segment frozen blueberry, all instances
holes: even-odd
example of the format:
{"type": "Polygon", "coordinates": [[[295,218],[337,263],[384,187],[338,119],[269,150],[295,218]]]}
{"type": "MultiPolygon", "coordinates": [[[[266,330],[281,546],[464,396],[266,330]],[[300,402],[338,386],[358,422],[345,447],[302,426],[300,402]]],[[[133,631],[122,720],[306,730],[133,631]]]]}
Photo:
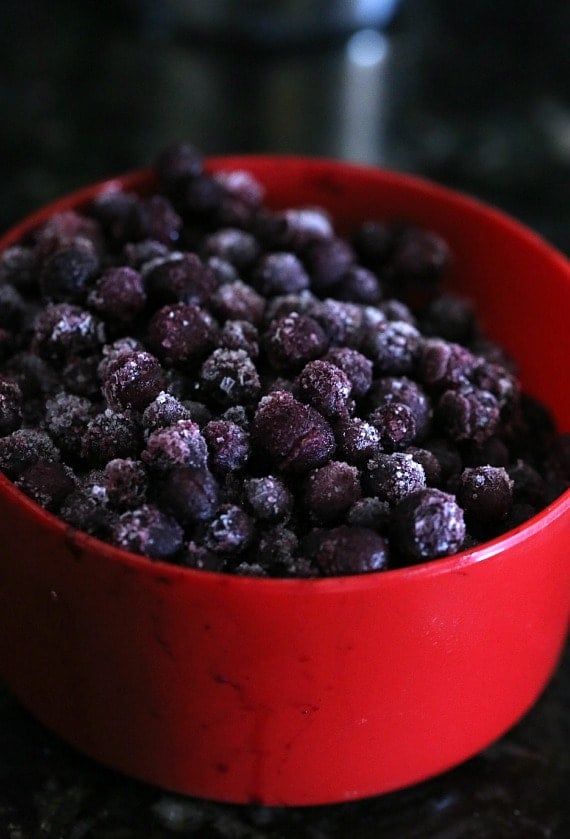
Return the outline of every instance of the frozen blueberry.
{"type": "Polygon", "coordinates": [[[476,325],[474,306],[472,302],[462,297],[447,293],[440,295],[430,302],[426,309],[422,314],[422,332],[426,335],[436,336],[447,341],[463,344],[468,344],[474,336],[476,325]]]}
{"type": "Polygon", "coordinates": [[[51,462],[39,461],[26,468],[15,481],[16,486],[40,505],[51,512],[57,513],[68,495],[74,490],[76,483],[72,470],[60,462],[51,462]]]}
{"type": "Polygon", "coordinates": [[[513,497],[516,502],[529,504],[538,509],[545,503],[546,485],[544,479],[536,469],[529,463],[519,458],[507,467],[507,473],[512,482],[512,487],[513,497]]]}
{"type": "Polygon", "coordinates": [[[73,459],[79,457],[81,452],[83,436],[90,421],[94,414],[94,407],[92,402],[87,398],[61,391],[46,401],[45,416],[45,427],[64,454],[73,459]]]}
{"type": "Polygon", "coordinates": [[[402,321],[407,323],[414,327],[418,328],[418,324],[416,319],[409,306],[402,301],[396,298],[389,298],[379,303],[378,311],[381,312],[385,319],[389,321],[402,321]]]}
{"type": "Polygon", "coordinates": [[[101,482],[94,481],[90,475],[66,497],[59,511],[60,517],[72,527],[103,539],[109,539],[112,528],[118,519],[118,514],[109,507],[107,494],[101,478],[101,482]]]}
{"type": "Polygon", "coordinates": [[[110,371],[121,357],[129,355],[134,352],[144,351],[145,347],[138,339],[128,336],[117,339],[112,343],[106,344],[102,347],[101,354],[97,370],[98,376],[101,382],[106,379],[110,371]]]}
{"type": "Polygon", "coordinates": [[[143,350],[122,356],[108,369],[107,374],[102,386],[102,391],[109,405],[113,408],[119,410],[133,409],[142,412],[158,395],[163,390],[165,383],[164,375],[161,365],[153,355],[143,350]]]}
{"type": "Polygon", "coordinates": [[[131,240],[153,239],[167,245],[172,245],[178,242],[183,223],[181,218],[168,198],[159,194],[155,194],[137,201],[132,205],[128,224],[127,235],[131,240]]]}
{"type": "Polygon", "coordinates": [[[324,361],[330,362],[341,369],[347,376],[351,384],[351,395],[355,398],[360,398],[367,394],[372,384],[372,378],[373,364],[366,356],[354,349],[347,347],[335,347],[330,350],[324,358],[324,361]]]}
{"type": "Polygon", "coordinates": [[[409,561],[418,562],[454,554],[462,547],[466,534],[463,511],[456,501],[454,496],[435,488],[426,488],[413,493],[404,498],[395,509],[392,533],[395,544],[403,556],[409,561]]]}
{"type": "Polygon", "coordinates": [[[212,269],[200,259],[196,253],[177,251],[162,259],[155,260],[149,268],[143,269],[144,285],[152,304],[160,306],[169,303],[181,302],[188,304],[204,305],[208,302],[217,285],[216,277],[212,269]]]}
{"type": "Polygon", "coordinates": [[[229,227],[220,229],[206,237],[204,244],[204,253],[205,257],[217,256],[231,263],[240,271],[250,268],[258,258],[260,251],[259,244],[253,235],[237,228],[229,227]]]}
{"type": "Polygon", "coordinates": [[[391,509],[389,504],[374,496],[367,496],[357,500],[351,506],[347,512],[346,517],[348,524],[358,527],[370,528],[377,531],[383,532],[387,530],[391,516],[391,509]]]}
{"type": "Polygon", "coordinates": [[[87,298],[87,304],[101,316],[113,322],[130,323],[144,307],[146,300],[146,296],[140,273],[136,270],[127,266],[120,266],[108,268],[95,283],[87,298]]]}
{"type": "Polygon", "coordinates": [[[379,431],[370,423],[357,417],[343,417],[335,427],[335,436],[339,452],[350,464],[363,465],[377,454],[381,448],[379,431]]]}
{"type": "Polygon", "coordinates": [[[457,500],[464,510],[467,521],[485,525],[505,518],[509,512],[512,502],[512,492],[513,482],[504,468],[488,466],[469,467],[463,470],[457,495],[457,500]]]}
{"type": "Polygon", "coordinates": [[[90,250],[73,247],[69,247],[57,251],[44,261],[39,277],[40,290],[45,298],[57,302],[81,302],[85,296],[86,291],[90,281],[96,274],[99,268],[99,260],[90,250]]]}
{"type": "Polygon", "coordinates": [[[223,348],[218,348],[207,358],[201,367],[199,377],[203,392],[218,404],[224,407],[243,404],[247,405],[254,404],[258,399],[261,393],[261,381],[254,363],[244,350],[231,350],[223,348]]]}
{"type": "Polygon", "coordinates": [[[286,521],[290,516],[293,506],[293,496],[291,492],[280,478],[271,475],[265,477],[248,479],[244,484],[245,496],[256,518],[268,521],[286,521]]]}
{"type": "Polygon", "coordinates": [[[66,360],[60,370],[60,385],[68,392],[94,400],[100,399],[100,383],[98,375],[98,370],[100,362],[100,355],[96,353],[85,355],[73,355],[66,360]]]}
{"type": "Polygon", "coordinates": [[[338,518],[361,497],[360,476],[359,471],[356,467],[340,461],[329,461],[327,464],[311,472],[308,477],[304,500],[309,513],[315,521],[323,523],[332,523],[338,518]]]}
{"type": "Polygon", "coordinates": [[[5,375],[17,382],[25,402],[46,394],[52,393],[59,388],[58,376],[55,371],[41,358],[35,352],[23,351],[15,354],[5,363],[5,375]]]}
{"type": "Polygon", "coordinates": [[[158,429],[149,435],[141,455],[142,460],[153,470],[159,473],[164,473],[176,466],[189,466],[196,469],[200,469],[206,466],[208,454],[207,444],[198,425],[191,420],[178,420],[172,425],[158,429]]]}
{"type": "Polygon", "coordinates": [[[32,248],[19,244],[9,247],[0,254],[0,284],[11,284],[21,291],[24,292],[32,291],[36,284],[36,256],[32,248]]]}
{"type": "Polygon", "coordinates": [[[331,239],[334,233],[333,225],[329,214],[321,207],[308,207],[306,208],[290,208],[276,213],[276,220],[281,226],[280,240],[282,245],[290,247],[297,252],[304,252],[310,246],[321,241],[331,239]]]}
{"type": "Polygon", "coordinates": [[[352,265],[342,277],[334,290],[339,299],[355,303],[369,305],[377,305],[381,300],[383,291],[379,278],[374,272],[360,265],[352,265]]]}
{"type": "Polygon", "coordinates": [[[278,295],[269,299],[265,310],[264,319],[267,324],[276,319],[288,316],[294,312],[305,315],[310,314],[310,310],[319,302],[315,296],[307,289],[296,294],[292,294],[278,295]]]}
{"type": "Polygon", "coordinates": [[[268,296],[295,294],[309,287],[310,279],[300,259],[294,254],[290,252],[274,252],[262,256],[258,262],[253,275],[254,284],[263,295],[268,296]]]}
{"type": "Polygon", "coordinates": [[[216,279],[217,286],[235,282],[239,280],[239,275],[236,268],[228,261],[216,256],[207,257],[206,264],[212,271],[216,279]]]}
{"type": "Polygon", "coordinates": [[[183,566],[207,571],[218,572],[225,570],[226,561],[226,557],[220,554],[215,554],[202,545],[194,541],[190,541],[184,547],[182,552],[178,558],[178,562],[183,566]]]}
{"type": "Polygon", "coordinates": [[[329,298],[321,301],[317,301],[309,307],[308,313],[322,328],[331,347],[338,346],[359,347],[362,339],[363,321],[363,308],[352,303],[329,298]]]}
{"type": "Polygon", "coordinates": [[[153,239],[144,239],[137,242],[127,242],[123,249],[123,254],[127,264],[123,267],[130,267],[140,272],[144,269],[145,265],[157,259],[161,259],[167,256],[170,252],[168,246],[153,239]]]}
{"type": "Polygon", "coordinates": [[[154,167],[160,186],[167,194],[176,193],[189,181],[195,178],[203,172],[203,159],[201,154],[193,145],[186,143],[176,143],[165,148],[156,158],[154,167]]]}
{"type": "Polygon", "coordinates": [[[126,240],[131,238],[132,228],[132,219],[135,207],[139,199],[135,194],[118,189],[105,191],[93,200],[88,210],[91,216],[98,221],[111,245],[115,247],[117,243],[123,244],[126,240]]]}
{"type": "Polygon", "coordinates": [[[250,358],[254,359],[258,357],[259,353],[259,334],[255,325],[247,321],[241,320],[227,320],[224,324],[220,334],[219,342],[221,347],[232,350],[244,350],[250,358]]]}
{"type": "Polygon", "coordinates": [[[509,417],[518,402],[520,395],[520,386],[514,375],[503,366],[481,359],[472,372],[470,379],[474,386],[479,389],[490,392],[497,400],[503,418],[509,417]]]}
{"type": "Polygon", "coordinates": [[[331,458],[335,448],[335,442],[332,429],[324,417],[313,408],[296,400],[291,393],[284,391],[277,391],[261,399],[254,417],[253,426],[253,437],[276,464],[280,470],[288,472],[304,472],[324,464],[331,458]]]}
{"type": "Polygon", "coordinates": [[[146,504],[135,510],[129,510],[122,514],[113,528],[111,535],[111,540],[114,545],[123,549],[159,560],[169,559],[179,551],[183,542],[183,530],[176,520],[166,515],[158,508],[151,504],[146,504]]]}
{"type": "Polygon", "coordinates": [[[181,402],[175,397],[164,391],[160,391],[153,401],[148,404],[143,413],[142,418],[142,424],[145,432],[150,433],[164,427],[172,425],[179,420],[186,420],[193,419],[191,411],[181,402]]]}
{"type": "Polygon", "coordinates": [[[388,556],[388,543],[384,538],[373,530],[365,528],[346,525],[342,525],[335,528],[322,530],[313,536],[310,555],[323,576],[340,576],[367,573],[384,570],[387,566],[388,556]]]}
{"type": "MultiPolygon", "coordinates": [[[[424,470],[427,486],[439,486],[442,480],[442,467],[440,462],[434,453],[428,449],[414,446],[407,446],[406,453],[412,456],[414,460],[422,466],[424,470]]],[[[456,472],[461,468],[461,461],[462,460],[458,459],[456,472]]]]}
{"type": "Polygon", "coordinates": [[[428,432],[432,416],[432,410],[431,401],[421,386],[413,380],[405,376],[387,376],[374,380],[369,395],[369,401],[373,406],[378,407],[393,403],[400,403],[406,405],[411,411],[415,420],[416,432],[418,438],[425,436],[428,432]]]}
{"type": "Polygon", "coordinates": [[[20,329],[26,313],[26,302],[18,290],[11,284],[0,285],[0,328],[15,331],[20,329]]]}
{"type": "Polygon", "coordinates": [[[320,325],[310,317],[293,311],[290,315],[272,320],[264,336],[264,343],[268,359],[274,368],[279,370],[298,369],[308,362],[318,358],[326,352],[328,345],[327,339],[320,325]]]}
{"type": "Polygon", "coordinates": [[[314,243],[305,252],[304,257],[311,279],[311,287],[319,292],[328,289],[341,281],[343,277],[355,262],[355,254],[348,242],[338,237],[334,236],[314,243]]]}
{"type": "Polygon", "coordinates": [[[240,280],[221,284],[213,294],[210,301],[210,306],[215,315],[221,320],[245,320],[255,324],[260,323],[263,318],[266,304],[264,298],[260,295],[250,286],[240,280]]]}
{"type": "Polygon", "coordinates": [[[205,357],[213,346],[216,332],[214,319],[203,309],[195,305],[179,303],[165,306],[156,312],[151,319],[148,326],[147,339],[149,347],[161,361],[168,365],[179,365],[184,366],[205,357]]]}
{"type": "Polygon", "coordinates": [[[418,368],[418,377],[425,386],[441,390],[452,389],[463,386],[469,382],[474,368],[477,363],[477,358],[466,348],[458,344],[436,338],[425,339],[421,347],[418,368]]]}
{"type": "Polygon", "coordinates": [[[421,351],[422,341],[421,335],[415,327],[404,321],[390,321],[386,320],[368,328],[365,333],[363,343],[363,350],[372,360],[377,370],[384,375],[399,376],[408,374],[414,371],[421,351]]]}
{"type": "MultiPolygon", "coordinates": [[[[442,483],[453,482],[459,475],[463,468],[463,463],[462,456],[458,449],[456,444],[446,438],[430,437],[422,443],[423,448],[432,453],[438,462],[440,479],[442,483]]],[[[423,464],[421,456],[418,461],[423,464]]]]}
{"type": "Polygon", "coordinates": [[[206,547],[215,553],[230,554],[234,555],[243,551],[253,538],[254,527],[252,518],[238,505],[227,504],[220,506],[215,517],[208,523],[204,539],[206,547]]]}
{"type": "Polygon", "coordinates": [[[20,475],[27,468],[39,461],[50,462],[60,461],[60,452],[46,432],[42,430],[25,428],[16,430],[4,437],[0,437],[0,470],[13,479],[20,475]]]}
{"type": "Polygon", "coordinates": [[[136,508],[143,504],[147,501],[149,486],[149,481],[146,468],[141,461],[130,458],[116,458],[106,464],[103,471],[104,482],[109,502],[114,508],[121,509],[136,508]]]}
{"type": "Polygon", "coordinates": [[[160,505],[170,512],[185,526],[200,522],[207,521],[212,518],[218,506],[219,496],[219,486],[213,475],[206,467],[196,468],[189,466],[179,466],[171,469],[159,482],[157,491],[160,505]]]}
{"type": "Polygon", "coordinates": [[[77,306],[67,303],[60,303],[47,305],[38,315],[35,321],[34,340],[34,347],[40,356],[49,362],[56,363],[72,355],[81,355],[98,349],[105,341],[104,325],[92,313],[77,306]]]}
{"type": "Polygon", "coordinates": [[[246,464],[251,453],[248,433],[236,423],[222,419],[210,421],[204,428],[203,433],[208,447],[211,467],[218,472],[224,473],[242,469],[246,464]]]}
{"type": "Polygon", "coordinates": [[[81,456],[90,464],[94,466],[103,466],[110,460],[117,458],[136,457],[140,451],[141,443],[141,436],[139,424],[130,413],[122,412],[117,412],[108,407],[90,420],[83,434],[81,444],[81,456]]]}
{"type": "Polygon", "coordinates": [[[15,380],[4,376],[0,375],[0,436],[4,436],[16,430],[20,427],[22,420],[22,405],[23,397],[21,389],[15,380]]]}
{"type": "Polygon", "coordinates": [[[394,401],[379,406],[369,415],[369,421],[379,432],[381,447],[387,452],[405,449],[416,438],[416,421],[412,410],[406,404],[394,401]]]}
{"type": "Polygon", "coordinates": [[[350,411],[352,404],[350,397],[352,388],[350,380],[340,367],[329,361],[321,360],[317,360],[307,363],[297,378],[300,398],[328,418],[335,418],[347,415],[350,411]]]}
{"type": "Polygon", "coordinates": [[[358,226],[352,238],[353,247],[364,264],[371,267],[375,270],[381,269],[387,261],[394,247],[394,229],[383,221],[370,219],[363,222],[358,226]]]}
{"type": "Polygon", "coordinates": [[[414,460],[410,454],[399,452],[389,454],[379,453],[368,464],[367,484],[372,493],[380,499],[392,505],[396,505],[407,496],[426,486],[426,479],[424,470],[420,463],[414,460]]]}
{"type": "Polygon", "coordinates": [[[498,428],[500,420],[500,407],[496,398],[488,391],[466,386],[456,390],[449,390],[442,394],[436,406],[436,418],[439,425],[447,436],[455,442],[472,440],[479,445],[495,434],[498,428]]]}
{"type": "Polygon", "coordinates": [[[391,273],[402,286],[425,287],[438,281],[450,262],[450,253],[448,245],[436,232],[410,227],[403,230],[396,240],[395,247],[390,259],[391,273]]]}

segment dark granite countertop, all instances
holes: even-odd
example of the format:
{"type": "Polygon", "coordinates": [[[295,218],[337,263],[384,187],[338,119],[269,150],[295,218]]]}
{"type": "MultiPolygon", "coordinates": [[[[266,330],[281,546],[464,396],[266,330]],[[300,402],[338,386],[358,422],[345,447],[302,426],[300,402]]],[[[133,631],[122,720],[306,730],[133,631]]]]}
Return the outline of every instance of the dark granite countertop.
{"type": "MultiPolygon", "coordinates": [[[[96,4],[3,0],[0,33],[0,136],[0,232],[37,206],[84,184],[147,163],[163,145],[184,137],[210,153],[272,151],[343,157],[420,173],[495,203],[536,229],[560,248],[570,254],[570,55],[566,36],[570,28],[570,6],[565,0],[483,1],[468,5],[439,0],[377,3],[384,27],[388,5],[396,10],[393,19],[377,34],[336,27],[324,15],[322,29],[302,38],[297,31],[270,43],[247,27],[220,30],[197,26],[178,0],[103,0],[96,4]]],[[[32,719],[6,689],[0,687],[0,839],[122,839],[175,836],[230,837],[234,839],[364,837],[458,839],[558,839],[570,835],[570,656],[567,652],[548,688],[525,719],[492,747],[456,769],[411,789],[360,802],[317,808],[282,810],[235,807],[187,799],[126,779],[78,754],[32,719]]]]}

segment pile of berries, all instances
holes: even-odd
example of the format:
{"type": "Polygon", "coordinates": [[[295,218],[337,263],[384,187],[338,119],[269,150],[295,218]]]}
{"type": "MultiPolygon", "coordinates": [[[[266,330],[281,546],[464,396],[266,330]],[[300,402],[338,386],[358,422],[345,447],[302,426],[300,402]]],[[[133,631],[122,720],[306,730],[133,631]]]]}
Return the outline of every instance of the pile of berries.
{"type": "Polygon", "coordinates": [[[537,512],[570,485],[570,436],[557,434],[549,410],[521,392],[511,359],[482,334],[470,302],[442,292],[440,282],[453,255],[438,234],[403,222],[378,218],[361,222],[346,239],[337,234],[327,211],[312,206],[273,211],[264,206],[264,187],[245,171],[206,173],[201,155],[189,144],[166,149],[155,162],[157,191],[143,196],[118,189],[102,193],[84,210],[57,213],[25,240],[0,254],[0,469],[26,494],[70,525],[126,550],[189,567],[249,575],[310,577],[355,574],[402,566],[456,553],[509,530],[537,512]]]}

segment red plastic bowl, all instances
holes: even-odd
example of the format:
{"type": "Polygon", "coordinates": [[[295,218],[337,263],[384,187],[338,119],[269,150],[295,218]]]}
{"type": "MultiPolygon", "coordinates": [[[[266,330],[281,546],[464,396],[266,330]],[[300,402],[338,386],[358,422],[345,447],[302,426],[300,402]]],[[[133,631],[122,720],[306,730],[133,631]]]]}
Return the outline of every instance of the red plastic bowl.
{"type": "MultiPolygon", "coordinates": [[[[529,709],[555,669],[568,628],[570,601],[570,491],[523,526],[473,551],[409,568],[353,577],[312,580],[254,579],[183,569],[126,553],[75,531],[35,505],[2,476],[0,480],[0,615],[0,671],[17,696],[39,719],[79,749],[118,770],[173,790],[223,801],[289,805],[334,802],[368,796],[412,784],[456,765],[497,739],[529,709]]],[[[369,216],[405,217],[443,233],[457,254],[449,285],[475,299],[486,329],[518,359],[525,388],[552,407],[562,430],[570,431],[570,389],[566,378],[570,353],[570,266],[564,258],[529,231],[498,212],[465,197],[411,177],[327,161],[260,157],[211,160],[213,169],[247,168],[265,184],[271,206],[318,204],[329,208],[343,228],[369,216]]],[[[9,233],[0,244],[6,248],[55,211],[80,206],[101,191],[121,185],[146,191],[152,182],[148,171],[91,187],[45,208],[9,233]]]]}

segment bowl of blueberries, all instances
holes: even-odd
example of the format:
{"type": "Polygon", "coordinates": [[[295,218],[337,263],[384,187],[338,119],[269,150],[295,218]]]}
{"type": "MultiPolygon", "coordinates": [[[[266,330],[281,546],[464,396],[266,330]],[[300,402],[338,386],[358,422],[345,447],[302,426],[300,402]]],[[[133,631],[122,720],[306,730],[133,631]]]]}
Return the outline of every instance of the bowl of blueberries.
{"type": "Polygon", "coordinates": [[[189,143],[164,148],[152,166],[84,189],[39,210],[0,240],[0,675],[38,719],[83,752],[123,773],[183,793],[227,802],[296,805],[338,802],[383,793],[424,780],[469,758],[505,733],[534,704],[558,663],[569,622],[570,474],[570,266],[565,258],[527,228],[476,200],[414,177],[338,161],[271,156],[205,158],[189,143]]]}

